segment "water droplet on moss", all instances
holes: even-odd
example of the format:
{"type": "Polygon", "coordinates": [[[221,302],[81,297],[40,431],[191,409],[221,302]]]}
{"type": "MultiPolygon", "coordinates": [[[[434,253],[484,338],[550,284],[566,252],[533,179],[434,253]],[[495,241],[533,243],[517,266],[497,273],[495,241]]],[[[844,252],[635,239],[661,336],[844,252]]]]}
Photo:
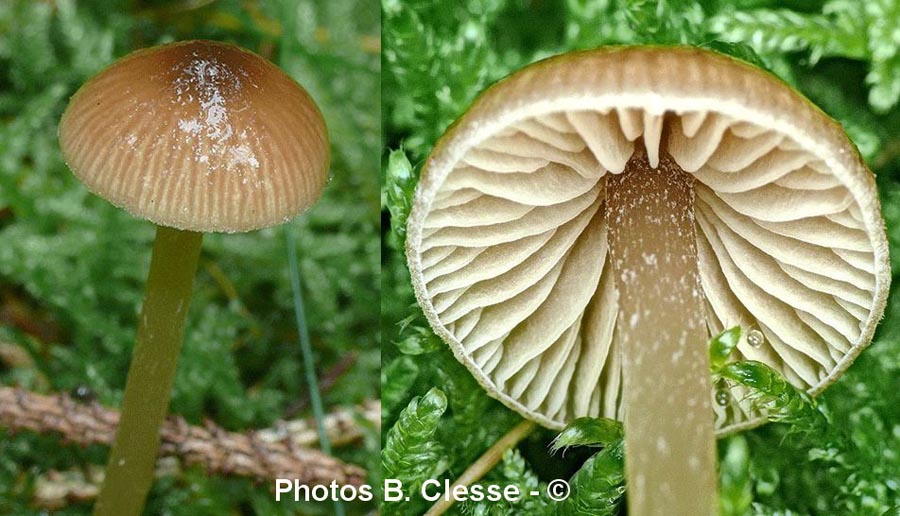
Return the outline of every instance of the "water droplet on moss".
{"type": "Polygon", "coordinates": [[[725,390],[720,390],[716,392],[715,397],[716,403],[721,406],[725,406],[728,404],[730,396],[725,390]]]}
{"type": "Polygon", "coordinates": [[[747,341],[750,346],[754,348],[759,348],[764,343],[765,339],[763,334],[760,330],[756,329],[751,329],[747,335],[747,341]]]}

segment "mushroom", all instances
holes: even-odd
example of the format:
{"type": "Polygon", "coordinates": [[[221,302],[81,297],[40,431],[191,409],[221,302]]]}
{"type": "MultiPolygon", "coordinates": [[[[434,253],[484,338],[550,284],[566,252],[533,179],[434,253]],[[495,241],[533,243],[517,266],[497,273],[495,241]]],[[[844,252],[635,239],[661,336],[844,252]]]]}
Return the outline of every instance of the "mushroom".
{"type": "Polygon", "coordinates": [[[328,165],[328,142],[325,124],[313,100],[297,83],[264,58],[232,45],[210,41],[187,41],[141,50],[122,58],[88,81],[72,98],[60,122],[59,137],[63,154],[71,170],[91,191],[136,216],[156,223],[156,234],[135,348],[126,384],[121,420],[95,515],[126,516],[139,514],[152,480],[160,427],[167,409],[203,232],[243,232],[283,223],[312,205],[326,184],[328,165]]]}
{"type": "Polygon", "coordinates": [[[886,239],[873,177],[838,124],[770,74],[723,55],[687,47],[661,48],[620,47],[557,56],[525,68],[487,90],[437,143],[424,168],[408,224],[407,255],[416,296],[434,330],[489,393],[525,417],[555,430],[581,416],[616,418],[625,424],[629,515],[716,515],[715,436],[760,424],[765,419],[738,392],[713,395],[706,344],[711,336],[738,324],[746,330],[732,358],[763,361],[795,385],[815,395],[837,379],[870,340],[884,308],[890,277],[886,239]]]}

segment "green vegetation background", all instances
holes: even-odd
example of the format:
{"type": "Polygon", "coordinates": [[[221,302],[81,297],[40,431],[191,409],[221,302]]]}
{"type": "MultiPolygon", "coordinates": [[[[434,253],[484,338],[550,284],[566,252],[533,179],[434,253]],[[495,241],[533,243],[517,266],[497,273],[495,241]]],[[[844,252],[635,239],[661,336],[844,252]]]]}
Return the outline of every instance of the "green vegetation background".
{"type": "MultiPolygon", "coordinates": [[[[232,431],[264,427],[283,417],[309,416],[291,297],[284,230],[295,232],[306,305],[319,374],[334,376],[347,367],[325,391],[325,408],[356,403],[379,396],[380,340],[378,333],[379,235],[378,172],[380,113],[379,5],[371,0],[219,0],[4,0],[0,2],[0,384],[45,392],[68,391],[80,385],[90,388],[105,406],[120,404],[148,264],[153,228],[87,192],[64,166],[57,144],[57,123],[69,97],[83,81],[132,49],[182,39],[206,38],[233,42],[269,57],[299,81],[317,101],[326,118],[332,141],[332,178],[321,201],[303,217],[283,227],[239,235],[211,235],[205,239],[171,409],[196,425],[208,418],[232,431]]],[[[276,504],[269,484],[209,475],[197,468],[157,481],[145,514],[190,516],[331,514],[331,504],[276,504]]],[[[33,500],[35,478],[52,470],[70,470],[105,462],[106,447],[77,448],[56,437],[0,432],[0,515],[47,515],[33,500]]],[[[363,443],[337,451],[340,457],[378,473],[376,430],[363,443]]],[[[69,516],[89,514],[90,504],[77,502],[52,513],[69,516]]],[[[368,508],[351,505],[350,514],[363,514],[368,508]]]]}
{"type": "MultiPolygon", "coordinates": [[[[605,45],[645,43],[705,45],[771,69],[842,123],[878,177],[895,271],[900,271],[900,44],[900,2],[893,0],[467,0],[452,3],[435,0],[383,0],[384,138],[382,203],[384,215],[382,322],[386,343],[383,352],[383,475],[403,479],[414,502],[383,505],[385,515],[417,515],[428,507],[415,493],[425,478],[455,478],[480,454],[518,421],[518,417],[488,397],[430,330],[414,301],[402,252],[405,223],[417,175],[435,140],[487,86],[530,62],[562,52],[605,45]]],[[[766,515],[770,516],[833,515],[876,516],[900,514],[900,303],[893,294],[874,343],[815,407],[784,390],[774,400],[785,423],[773,424],[720,441],[721,508],[724,516],[766,515]]],[[[456,504],[450,515],[610,515],[623,513],[621,465],[615,447],[584,462],[597,449],[573,448],[564,456],[547,452],[553,433],[544,431],[533,435],[487,476],[493,482],[517,483],[526,491],[550,479],[572,477],[574,495],[568,503],[556,505],[533,499],[515,504],[456,504]]]]}

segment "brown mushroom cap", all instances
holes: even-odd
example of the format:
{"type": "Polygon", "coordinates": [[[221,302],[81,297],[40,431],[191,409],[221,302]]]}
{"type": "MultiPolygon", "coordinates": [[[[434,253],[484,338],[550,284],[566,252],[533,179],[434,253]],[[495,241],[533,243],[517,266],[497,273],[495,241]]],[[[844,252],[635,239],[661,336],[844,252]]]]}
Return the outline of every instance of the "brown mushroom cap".
{"type": "MultiPolygon", "coordinates": [[[[693,176],[698,264],[709,334],[738,325],[746,330],[732,358],[759,360],[779,371],[790,383],[815,394],[834,381],[869,342],[884,309],[890,278],[886,238],[873,177],[840,126],[785,84],[765,72],[725,56],[696,48],[610,48],[564,55],[529,66],[486,91],[439,141],[424,168],[408,224],[407,254],[417,298],[434,329],[490,393],[525,416],[555,429],[580,416],[622,417],[622,374],[616,336],[622,324],[634,324],[641,314],[617,321],[618,299],[607,246],[606,179],[622,173],[632,156],[645,153],[652,168],[666,160],[693,176]]],[[[725,406],[715,405],[717,431],[724,433],[764,421],[737,391],[725,406]]]]}
{"type": "Polygon", "coordinates": [[[62,118],[59,129],[61,147],[69,167],[91,191],[135,215],[160,225],[201,232],[242,232],[278,224],[302,212],[317,200],[327,180],[329,153],[325,123],[313,100],[296,82],[267,60],[233,45],[210,41],[187,41],[141,50],[122,58],[84,84],[74,96],[62,118]]]}

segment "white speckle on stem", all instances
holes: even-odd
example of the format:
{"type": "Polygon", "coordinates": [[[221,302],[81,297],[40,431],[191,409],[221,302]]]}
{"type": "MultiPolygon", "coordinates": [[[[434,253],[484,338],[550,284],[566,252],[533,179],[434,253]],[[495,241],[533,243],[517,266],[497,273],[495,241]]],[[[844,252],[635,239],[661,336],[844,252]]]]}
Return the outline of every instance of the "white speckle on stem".
{"type": "Polygon", "coordinates": [[[658,452],[661,453],[666,453],[668,450],[668,444],[665,438],[660,436],[657,440],[656,447],[658,452]]]}
{"type": "Polygon", "coordinates": [[[636,313],[632,313],[629,320],[629,324],[631,328],[636,328],[640,320],[640,316],[636,313]]]}

